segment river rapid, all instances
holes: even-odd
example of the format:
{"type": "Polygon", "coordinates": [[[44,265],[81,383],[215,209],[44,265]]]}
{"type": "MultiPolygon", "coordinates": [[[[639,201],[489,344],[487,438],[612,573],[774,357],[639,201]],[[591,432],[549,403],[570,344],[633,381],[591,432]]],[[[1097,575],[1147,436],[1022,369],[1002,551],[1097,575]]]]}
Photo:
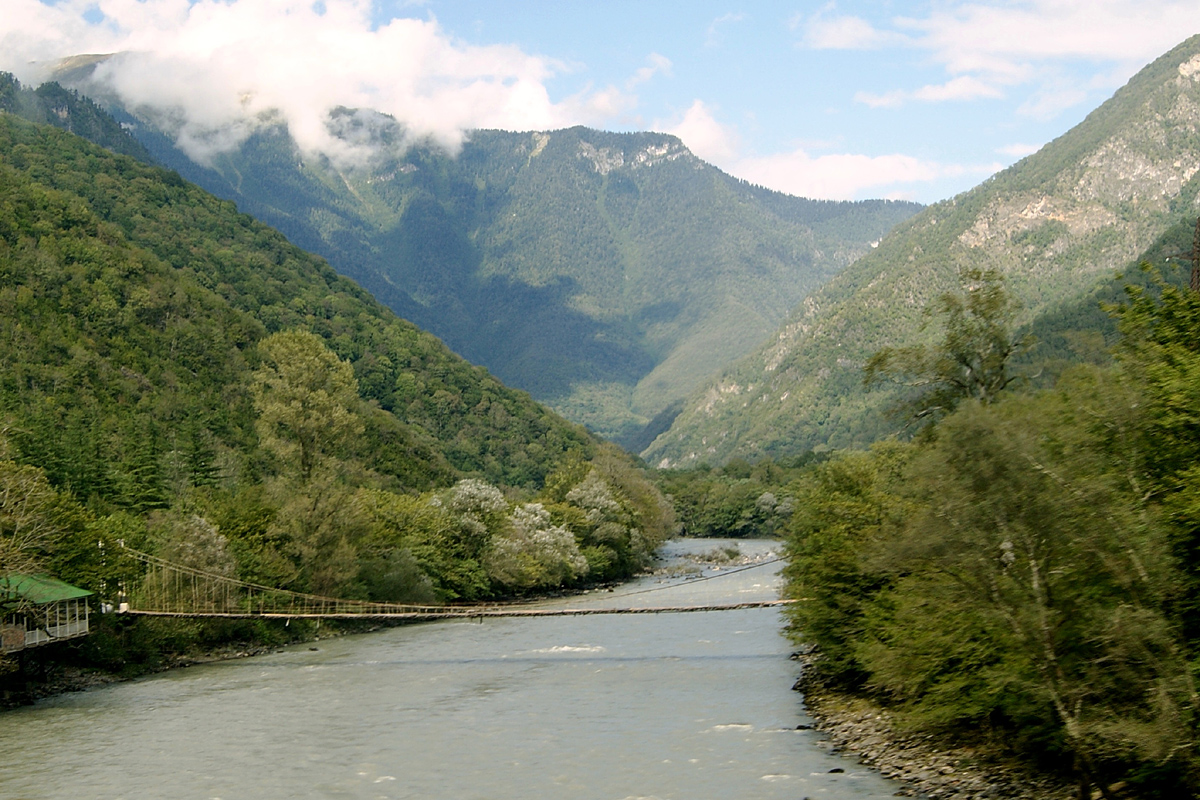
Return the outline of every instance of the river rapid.
{"type": "MultiPolygon", "coordinates": [[[[270,655],[193,667],[41,702],[0,716],[0,797],[16,800],[315,798],[432,798],[492,800],[778,798],[883,799],[899,787],[828,749],[821,733],[796,727],[811,722],[791,686],[798,674],[778,608],[703,613],[494,619],[420,624],[295,646],[270,655]]],[[[778,562],[739,571],[737,567],[703,570],[704,578],[648,576],[610,591],[547,602],[551,607],[696,605],[772,599],[778,590],[778,562]]],[[[686,563],[689,554],[714,550],[720,540],[676,540],[663,549],[669,563],[686,563]]],[[[737,542],[743,553],[763,560],[779,548],[775,542],[737,542]]]]}

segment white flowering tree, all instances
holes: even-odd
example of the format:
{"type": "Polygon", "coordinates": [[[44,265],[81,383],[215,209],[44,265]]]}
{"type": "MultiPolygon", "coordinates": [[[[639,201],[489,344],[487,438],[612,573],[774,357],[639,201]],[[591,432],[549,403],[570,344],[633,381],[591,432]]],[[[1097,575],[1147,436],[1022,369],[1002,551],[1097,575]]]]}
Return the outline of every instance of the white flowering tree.
{"type": "Polygon", "coordinates": [[[575,528],[583,547],[582,551],[596,573],[602,575],[615,569],[621,570],[621,565],[630,564],[638,560],[634,552],[635,538],[641,534],[629,524],[631,516],[618,499],[609,483],[593,469],[583,480],[566,493],[565,502],[583,514],[574,516],[577,521],[575,528]]]}
{"type": "Polygon", "coordinates": [[[573,534],[566,527],[553,525],[550,514],[541,503],[529,503],[515,507],[508,518],[508,527],[502,534],[494,538],[487,562],[489,574],[493,580],[509,589],[521,591],[535,588],[561,585],[587,573],[588,563],[580,551],[573,534]]]}
{"type": "Polygon", "coordinates": [[[493,535],[504,526],[504,515],[508,508],[508,504],[502,492],[496,487],[482,480],[472,478],[459,481],[449,492],[445,504],[459,521],[462,543],[473,556],[481,556],[488,548],[493,535]]]}
{"type": "Polygon", "coordinates": [[[227,539],[206,519],[196,514],[186,515],[163,514],[155,517],[151,523],[161,541],[157,547],[158,555],[169,562],[228,578],[237,578],[236,562],[229,550],[227,539]]]}

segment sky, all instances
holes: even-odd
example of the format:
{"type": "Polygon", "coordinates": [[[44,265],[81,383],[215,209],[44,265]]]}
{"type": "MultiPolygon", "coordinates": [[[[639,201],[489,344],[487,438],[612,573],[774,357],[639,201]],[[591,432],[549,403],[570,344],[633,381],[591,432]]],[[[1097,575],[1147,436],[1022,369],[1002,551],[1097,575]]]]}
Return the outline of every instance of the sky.
{"type": "Polygon", "coordinates": [[[966,190],[1076,125],[1143,66],[1200,30],[1198,0],[939,0],[935,2],[747,2],[698,0],[682,3],[479,0],[4,0],[0,16],[0,67],[35,85],[60,58],[85,53],[116,53],[95,74],[129,106],[168,109],[179,144],[201,162],[237,144],[259,125],[285,119],[301,147],[351,164],[369,157],[368,145],[331,136],[327,114],[332,107],[371,108],[402,120],[414,137],[430,137],[454,153],[472,129],[549,130],[580,124],[614,131],[653,130],[676,134],[699,156],[738,177],[791,194],[827,199],[904,198],[930,203],[966,190]]]}

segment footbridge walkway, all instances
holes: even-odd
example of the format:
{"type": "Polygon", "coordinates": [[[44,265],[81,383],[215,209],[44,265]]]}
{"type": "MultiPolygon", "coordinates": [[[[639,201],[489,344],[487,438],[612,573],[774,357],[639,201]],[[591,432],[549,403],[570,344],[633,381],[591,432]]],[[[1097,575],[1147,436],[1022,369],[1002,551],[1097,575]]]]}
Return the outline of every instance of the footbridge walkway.
{"type": "MultiPolygon", "coordinates": [[[[783,606],[795,600],[771,600],[709,605],[628,606],[624,607],[586,606],[575,608],[548,608],[526,603],[455,605],[415,605],[332,598],[269,587],[169,562],[155,556],[124,547],[124,554],[146,565],[146,574],[139,584],[128,588],[126,600],[118,609],[124,613],[144,616],[200,618],[349,619],[379,619],[420,621],[460,618],[575,616],[605,614],[652,614],[718,611],[783,606]]],[[[780,559],[752,564],[742,569],[756,568],[780,559]]]]}

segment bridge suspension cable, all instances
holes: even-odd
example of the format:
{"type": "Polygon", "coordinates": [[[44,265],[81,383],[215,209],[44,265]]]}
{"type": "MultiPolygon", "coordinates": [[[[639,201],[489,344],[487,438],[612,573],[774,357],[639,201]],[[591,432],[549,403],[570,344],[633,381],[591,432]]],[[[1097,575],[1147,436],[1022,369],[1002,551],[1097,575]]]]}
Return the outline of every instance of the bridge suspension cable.
{"type": "MultiPolygon", "coordinates": [[[[303,618],[428,620],[450,618],[569,616],[605,614],[650,614],[728,610],[779,606],[796,602],[792,600],[775,600],[684,606],[541,608],[518,604],[430,605],[388,603],[335,598],[270,587],[175,563],[132,549],[121,543],[124,553],[147,566],[143,580],[127,590],[126,613],[145,616],[203,618],[303,618]]],[[[731,574],[772,562],[764,562],[724,573],[731,574]]],[[[637,594],[669,587],[657,587],[637,594]]]]}
{"type": "Polygon", "coordinates": [[[245,617],[252,616],[348,616],[409,614],[432,615],[454,607],[388,603],[335,598],[270,587],[170,562],[158,557],[132,549],[122,543],[124,554],[148,566],[141,583],[128,590],[128,612],[148,615],[245,617]]]}

